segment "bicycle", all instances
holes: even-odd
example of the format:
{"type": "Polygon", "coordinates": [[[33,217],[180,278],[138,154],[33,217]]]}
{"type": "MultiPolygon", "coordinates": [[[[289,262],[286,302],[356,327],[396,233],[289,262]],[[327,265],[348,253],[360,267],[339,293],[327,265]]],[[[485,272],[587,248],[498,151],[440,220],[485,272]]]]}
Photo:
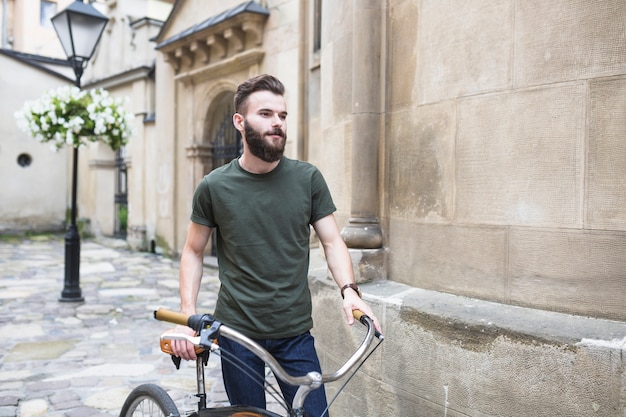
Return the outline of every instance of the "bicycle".
{"type": "MultiPolygon", "coordinates": [[[[276,388],[271,385],[267,379],[261,383],[266,391],[280,402],[287,412],[289,417],[307,417],[303,405],[308,393],[319,388],[324,384],[340,380],[352,372],[329,403],[325,413],[353,376],[384,340],[384,336],[375,329],[371,318],[357,310],[353,312],[355,318],[363,324],[367,330],[362,342],[356,350],[338,370],[330,374],[321,374],[317,372],[310,372],[306,375],[296,377],[289,375],[269,353],[255,342],[237,331],[221,323],[209,314],[189,316],[161,308],[153,312],[155,319],[187,326],[195,330],[197,337],[179,333],[165,333],[161,335],[161,350],[171,355],[175,365],[179,367],[181,359],[173,356],[168,340],[187,340],[196,346],[197,359],[196,366],[198,403],[196,412],[192,412],[188,417],[282,417],[270,411],[253,407],[237,405],[222,407],[207,408],[207,399],[204,382],[204,367],[208,361],[209,353],[215,353],[245,369],[245,364],[237,363],[237,359],[222,351],[216,341],[218,335],[227,338],[244,346],[265,362],[277,378],[292,385],[299,387],[291,405],[287,404],[276,388]],[[380,340],[374,347],[370,348],[374,338],[380,340]]],[[[147,383],[137,387],[127,396],[120,413],[120,417],[180,417],[180,413],[171,397],[163,388],[155,384],[147,383]]]]}

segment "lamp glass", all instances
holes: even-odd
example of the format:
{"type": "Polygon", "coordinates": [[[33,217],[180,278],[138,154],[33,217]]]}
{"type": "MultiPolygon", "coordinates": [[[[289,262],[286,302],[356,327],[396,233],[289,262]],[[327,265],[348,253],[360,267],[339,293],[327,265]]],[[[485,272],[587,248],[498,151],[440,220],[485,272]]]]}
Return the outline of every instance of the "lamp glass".
{"type": "Polygon", "coordinates": [[[64,50],[66,56],[70,57],[74,55],[71,32],[70,33],[69,17],[68,13],[60,13],[53,17],[51,21],[64,50]]]}
{"type": "Polygon", "coordinates": [[[99,40],[101,34],[107,22],[87,16],[73,14],[75,15],[70,15],[70,25],[74,51],[73,56],[83,58],[89,61],[99,40]]]}
{"type": "Polygon", "coordinates": [[[84,5],[81,1],[76,1],[78,2],[58,14],[51,19],[53,25],[65,52],[68,58],[80,61],[86,61],[90,59],[93,53],[103,31],[109,19],[102,15],[90,5],[84,5]]]}

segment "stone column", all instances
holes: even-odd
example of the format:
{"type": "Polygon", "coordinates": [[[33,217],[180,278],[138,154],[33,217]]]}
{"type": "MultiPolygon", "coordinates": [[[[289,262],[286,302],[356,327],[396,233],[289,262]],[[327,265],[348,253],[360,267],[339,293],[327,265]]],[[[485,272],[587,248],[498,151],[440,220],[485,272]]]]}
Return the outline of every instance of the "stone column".
{"type": "Polygon", "coordinates": [[[385,259],[382,231],[378,220],[379,208],[379,144],[381,139],[383,110],[382,43],[384,17],[383,2],[376,0],[353,0],[353,49],[352,82],[352,129],[353,135],[351,143],[352,171],[351,217],[347,226],[342,229],[342,235],[351,253],[356,281],[363,282],[386,278],[385,259]]]}

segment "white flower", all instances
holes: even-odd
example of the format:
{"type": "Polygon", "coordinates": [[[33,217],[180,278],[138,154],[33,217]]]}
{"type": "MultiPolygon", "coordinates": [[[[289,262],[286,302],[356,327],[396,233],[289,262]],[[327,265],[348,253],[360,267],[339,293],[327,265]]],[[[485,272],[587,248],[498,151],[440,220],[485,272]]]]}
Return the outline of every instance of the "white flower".
{"type": "Polygon", "coordinates": [[[40,142],[51,142],[52,148],[57,149],[69,144],[79,148],[90,141],[103,140],[114,149],[124,146],[133,133],[133,125],[134,115],[123,108],[129,101],[128,97],[120,98],[113,98],[106,90],[98,89],[87,91],[72,86],[59,88],[46,92],[39,100],[25,103],[22,110],[15,113],[15,117],[18,125],[21,129],[40,142]]]}

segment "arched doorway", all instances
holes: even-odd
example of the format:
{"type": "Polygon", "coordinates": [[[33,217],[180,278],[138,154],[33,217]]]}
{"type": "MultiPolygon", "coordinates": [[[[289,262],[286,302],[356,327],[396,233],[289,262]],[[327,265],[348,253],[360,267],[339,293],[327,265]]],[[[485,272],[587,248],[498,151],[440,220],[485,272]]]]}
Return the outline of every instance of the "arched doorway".
{"type": "Polygon", "coordinates": [[[234,94],[230,91],[219,96],[209,112],[209,125],[207,141],[210,143],[212,151],[212,170],[226,164],[241,155],[242,150],[241,135],[234,127],[232,121],[232,117],[234,113],[234,94]]]}

